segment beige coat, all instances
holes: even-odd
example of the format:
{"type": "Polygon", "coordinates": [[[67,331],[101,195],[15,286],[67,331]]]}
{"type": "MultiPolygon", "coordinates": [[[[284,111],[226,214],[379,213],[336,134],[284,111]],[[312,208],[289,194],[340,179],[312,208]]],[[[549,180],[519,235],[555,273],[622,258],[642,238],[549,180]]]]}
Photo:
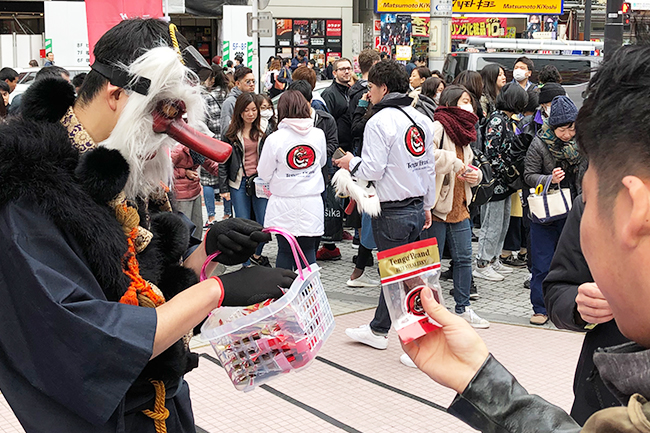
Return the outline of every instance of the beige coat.
{"type": "MultiPolygon", "coordinates": [[[[457,175],[464,165],[472,164],[474,157],[473,151],[469,145],[463,148],[464,156],[464,162],[457,158],[456,150],[456,146],[451,139],[448,134],[444,133],[444,141],[443,136],[444,128],[440,122],[434,121],[434,133],[436,184],[436,203],[432,211],[435,216],[445,221],[447,216],[451,212],[453,204],[453,193],[457,175]]],[[[478,185],[482,179],[482,172],[478,171],[479,177],[477,183],[471,185],[465,182],[465,192],[468,204],[471,202],[472,196],[471,187],[478,185]]]]}

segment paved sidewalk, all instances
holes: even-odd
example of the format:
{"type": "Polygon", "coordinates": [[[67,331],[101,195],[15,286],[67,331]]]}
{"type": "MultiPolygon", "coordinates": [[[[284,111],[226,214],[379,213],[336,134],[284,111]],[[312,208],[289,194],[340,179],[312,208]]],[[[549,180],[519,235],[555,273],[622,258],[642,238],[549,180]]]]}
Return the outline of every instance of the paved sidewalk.
{"type": "MultiPolygon", "coordinates": [[[[461,433],[474,431],[444,411],[454,397],[454,392],[438,385],[418,370],[403,366],[399,361],[402,351],[395,333],[391,331],[388,350],[381,351],[350,341],[344,333],[345,328],[357,326],[370,320],[372,311],[364,311],[337,316],[335,330],[313,363],[303,371],[279,377],[247,394],[234,389],[224,370],[214,363],[214,353],[209,345],[194,340],[194,350],[202,354],[199,368],[188,374],[198,432],[282,432],[293,431],[373,433],[378,432],[396,433],[411,432],[461,433]]],[[[583,337],[573,333],[512,325],[494,324],[489,329],[478,331],[491,351],[518,379],[529,390],[568,411],[572,402],[572,380],[583,337]]],[[[4,400],[0,399],[0,433],[23,432],[4,400]]]]}
{"type": "MultiPolygon", "coordinates": [[[[337,243],[343,256],[340,261],[320,262],[322,279],[336,318],[336,329],[312,365],[304,371],[279,378],[249,393],[236,392],[223,369],[212,362],[215,354],[207,343],[197,338],[192,341],[192,348],[202,354],[200,367],[185,377],[192,387],[192,397],[198,432],[276,432],[297,431],[333,432],[342,430],[348,432],[465,432],[474,431],[443,411],[454,398],[454,393],[437,385],[419,371],[404,366],[398,361],[402,351],[395,333],[391,331],[389,349],[380,351],[349,341],[344,332],[345,328],[358,326],[371,320],[379,295],[379,288],[350,288],[345,284],[354,267],[351,259],[358,249],[349,241],[337,243]]],[[[583,337],[579,334],[560,331],[529,325],[528,320],[532,313],[528,291],[523,286],[526,270],[517,269],[502,282],[476,281],[481,298],[471,304],[479,314],[493,323],[489,329],[479,331],[493,354],[510,369],[526,388],[568,411],[573,400],[572,381],[583,337]]],[[[19,432],[23,430],[0,393],[0,433],[19,432]]],[[[441,282],[446,305],[450,307],[455,304],[448,292],[453,282],[441,282]]],[[[277,246],[275,240],[265,247],[264,253],[274,262],[277,246]]],[[[365,270],[374,278],[378,278],[375,254],[375,265],[365,270]]],[[[443,260],[443,270],[447,268],[447,260],[443,260]]],[[[220,219],[222,207],[217,205],[220,219]]]]}

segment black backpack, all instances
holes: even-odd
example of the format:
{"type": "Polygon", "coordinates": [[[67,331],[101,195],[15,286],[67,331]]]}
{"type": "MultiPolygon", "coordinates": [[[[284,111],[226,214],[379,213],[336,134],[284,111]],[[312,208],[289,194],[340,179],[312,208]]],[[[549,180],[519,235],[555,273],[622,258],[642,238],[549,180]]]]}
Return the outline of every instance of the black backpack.
{"type": "Polygon", "coordinates": [[[472,187],[472,199],[470,205],[477,206],[481,206],[489,202],[493,195],[495,187],[495,181],[490,163],[485,156],[480,150],[474,149],[474,164],[482,173],[482,179],[478,186],[472,187]]]}

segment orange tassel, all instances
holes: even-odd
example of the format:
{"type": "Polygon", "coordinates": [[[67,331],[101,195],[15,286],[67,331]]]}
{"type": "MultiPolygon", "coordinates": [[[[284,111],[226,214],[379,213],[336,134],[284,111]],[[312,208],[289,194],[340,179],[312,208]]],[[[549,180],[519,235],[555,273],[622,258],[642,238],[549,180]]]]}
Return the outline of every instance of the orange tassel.
{"type": "Polygon", "coordinates": [[[126,268],[122,271],[130,278],[131,282],[126,292],[122,297],[119,302],[125,304],[139,306],[138,298],[138,294],[144,295],[153,302],[156,307],[164,303],[164,299],[158,295],[152,290],[150,285],[141,277],[139,270],[139,264],[136,257],[134,240],[138,232],[136,226],[130,233],[127,239],[128,246],[128,250],[125,255],[126,263],[126,268]]]}

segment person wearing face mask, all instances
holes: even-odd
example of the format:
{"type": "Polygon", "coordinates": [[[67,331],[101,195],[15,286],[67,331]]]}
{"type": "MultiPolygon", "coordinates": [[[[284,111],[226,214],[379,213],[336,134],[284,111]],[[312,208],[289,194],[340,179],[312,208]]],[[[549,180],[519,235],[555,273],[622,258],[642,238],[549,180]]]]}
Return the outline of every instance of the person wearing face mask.
{"type": "Polygon", "coordinates": [[[444,80],[436,76],[432,76],[425,81],[422,86],[422,90],[421,94],[427,97],[432,100],[436,108],[440,102],[440,97],[446,86],[446,84],[444,80]]]}
{"type": "Polygon", "coordinates": [[[551,110],[551,103],[556,96],[566,96],[566,91],[560,84],[551,82],[540,86],[540,91],[539,98],[540,108],[535,116],[535,121],[541,126],[544,120],[549,117],[551,110]]]}
{"type": "Polygon", "coordinates": [[[483,206],[481,234],[479,241],[477,259],[477,266],[473,273],[473,277],[494,281],[500,281],[505,280],[503,274],[511,274],[513,271],[502,264],[499,258],[503,248],[509,224],[511,205],[510,195],[517,190],[512,186],[509,172],[517,161],[513,149],[521,149],[521,144],[515,132],[517,119],[516,113],[521,113],[526,106],[528,99],[526,92],[519,86],[513,83],[505,85],[496,100],[496,109],[488,119],[485,137],[485,155],[491,165],[495,182],[494,192],[490,201],[483,206]]]}
{"type": "Polygon", "coordinates": [[[517,83],[525,90],[534,85],[530,80],[530,78],[534,70],[534,64],[532,60],[524,56],[522,56],[516,60],[514,65],[513,72],[513,83],[517,83]]]}
{"type": "Polygon", "coordinates": [[[277,121],[275,112],[271,98],[267,95],[257,94],[255,96],[256,100],[260,107],[260,128],[264,133],[267,136],[274,132],[277,128],[277,121]]]}
{"type": "MultiPolygon", "coordinates": [[[[545,185],[550,177],[551,183],[562,188],[570,188],[572,201],[581,191],[581,183],[586,167],[586,159],[580,155],[575,138],[575,129],[574,124],[579,110],[567,96],[557,96],[552,100],[551,115],[545,121],[537,136],[533,140],[526,155],[524,174],[524,179],[528,187],[535,188],[540,184],[545,185]]],[[[548,321],[548,315],[544,303],[542,283],[547,274],[566,219],[562,219],[546,224],[531,222],[530,231],[531,242],[530,251],[532,262],[531,298],[534,314],[529,321],[533,324],[542,325],[548,321]]]]}
{"type": "MultiPolygon", "coordinates": [[[[434,134],[436,185],[436,201],[432,211],[432,226],[421,235],[427,238],[435,237],[438,241],[438,246],[441,256],[444,249],[446,238],[450,239],[449,246],[454,263],[453,272],[455,312],[476,328],[489,328],[489,322],[476,314],[470,306],[470,288],[472,280],[472,253],[469,205],[472,198],[471,187],[478,185],[482,179],[482,171],[469,168],[474,158],[470,143],[476,140],[475,126],[478,121],[469,91],[464,86],[452,85],[443,90],[440,100],[440,105],[435,111],[434,134]]],[[[403,361],[407,361],[411,358],[405,357],[403,361]]]]}

